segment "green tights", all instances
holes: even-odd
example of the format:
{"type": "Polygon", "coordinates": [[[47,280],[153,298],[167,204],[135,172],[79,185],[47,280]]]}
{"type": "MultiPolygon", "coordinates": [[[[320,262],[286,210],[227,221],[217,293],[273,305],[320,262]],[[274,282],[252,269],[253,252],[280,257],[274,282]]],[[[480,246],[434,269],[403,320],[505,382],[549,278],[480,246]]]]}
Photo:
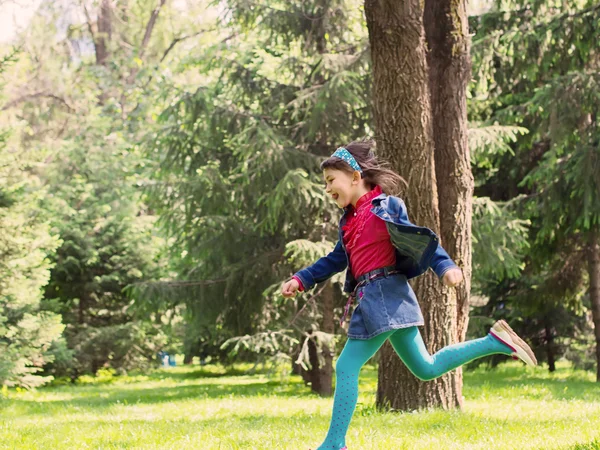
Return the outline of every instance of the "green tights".
{"type": "Polygon", "coordinates": [[[403,362],[414,375],[422,380],[432,380],[466,363],[478,358],[494,354],[512,354],[512,350],[489,334],[485,337],[448,346],[442,349],[433,355],[429,355],[417,326],[401,329],[388,331],[367,340],[348,339],[346,344],[336,364],[336,387],[334,397],[333,413],[327,437],[323,443],[317,450],[339,450],[345,446],[345,436],[352,416],[354,412],[358,396],[358,379],[361,368],[377,351],[388,338],[403,362]]]}

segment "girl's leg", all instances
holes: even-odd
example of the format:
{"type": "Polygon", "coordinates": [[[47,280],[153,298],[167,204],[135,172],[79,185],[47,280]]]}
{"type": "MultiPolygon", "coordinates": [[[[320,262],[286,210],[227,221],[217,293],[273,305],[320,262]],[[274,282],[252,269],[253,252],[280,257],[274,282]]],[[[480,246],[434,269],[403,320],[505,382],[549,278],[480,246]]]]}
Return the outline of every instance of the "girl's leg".
{"type": "Polygon", "coordinates": [[[404,363],[415,376],[422,380],[432,380],[466,363],[478,358],[494,354],[502,354],[511,355],[513,350],[489,334],[485,337],[447,346],[433,355],[429,355],[417,326],[396,330],[390,337],[390,341],[393,347],[404,363]]]}
{"type": "Polygon", "coordinates": [[[332,417],[329,430],[325,440],[317,450],[339,450],[345,446],[345,437],[351,419],[354,412],[358,396],[358,376],[363,365],[371,358],[394,331],[390,331],[379,335],[367,340],[348,339],[346,344],[336,364],[336,384],[332,417]]]}

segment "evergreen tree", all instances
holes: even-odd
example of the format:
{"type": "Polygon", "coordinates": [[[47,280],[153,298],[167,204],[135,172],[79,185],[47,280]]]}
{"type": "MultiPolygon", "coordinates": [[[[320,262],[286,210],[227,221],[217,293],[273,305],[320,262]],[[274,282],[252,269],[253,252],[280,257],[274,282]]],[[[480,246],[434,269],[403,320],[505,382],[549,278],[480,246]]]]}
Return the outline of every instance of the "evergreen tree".
{"type": "Polygon", "coordinates": [[[175,237],[173,251],[184,255],[179,269],[181,283],[175,292],[172,284],[159,286],[145,297],[155,296],[158,290],[175,302],[185,300],[190,322],[188,335],[194,335],[188,351],[205,337],[218,335],[219,344],[226,338],[245,335],[270,336],[268,330],[286,329],[291,342],[324,335],[316,331],[334,332],[332,306],[313,308],[316,299],[303,298],[283,304],[277,293],[280,282],[296,270],[333,249],[337,235],[338,213],[325,197],[318,163],[338,146],[369,133],[368,80],[360,13],[351,2],[272,2],[267,6],[244,1],[230,2],[222,22],[222,34],[218,43],[189,58],[207,78],[195,92],[184,92],[161,116],[162,127],[159,135],[152,138],[153,157],[158,163],[155,174],[158,182],[152,193],[169,235],[175,237]]]}
{"type": "Polygon", "coordinates": [[[169,75],[160,64],[169,56],[173,56],[192,34],[190,24],[196,21],[194,8],[184,11],[163,1],[137,0],[68,3],[43,1],[28,27],[17,39],[26,50],[11,83],[11,97],[4,107],[8,114],[18,114],[23,125],[15,134],[19,147],[25,149],[34,161],[34,170],[45,186],[44,211],[63,242],[51,260],[56,263],[45,295],[44,309],[61,313],[67,326],[68,345],[75,351],[75,374],[96,369],[104,364],[126,368],[146,363],[166,344],[169,322],[176,321],[177,311],[154,310],[151,316],[142,316],[144,309],[123,293],[125,286],[145,280],[161,278],[168,265],[157,261],[158,250],[165,242],[153,232],[154,216],[142,200],[142,186],[145,182],[145,162],[138,145],[153,120],[155,112],[164,108],[157,85],[169,75]],[[171,20],[180,25],[172,31],[171,20]]]}
{"type": "Polygon", "coordinates": [[[509,297],[508,309],[530,313],[525,319],[524,328],[534,337],[544,342],[550,368],[557,355],[550,351],[558,332],[574,335],[577,324],[586,302],[590,305],[596,332],[596,348],[600,348],[600,300],[598,293],[597,241],[600,205],[600,197],[597,110],[598,106],[598,29],[600,9],[596,3],[587,1],[564,2],[539,0],[534,2],[506,1],[498,2],[495,10],[473,19],[471,23],[476,35],[473,46],[478,83],[474,86],[473,96],[479,104],[475,109],[478,120],[523,126],[531,132],[517,140],[513,148],[515,156],[505,155],[496,161],[497,172],[481,186],[481,192],[488,192],[496,200],[511,200],[524,193],[520,212],[533,223],[526,269],[527,279],[539,282],[534,304],[554,305],[549,308],[521,308],[524,304],[509,297]],[[589,281],[588,296],[581,295],[585,285],[580,282],[585,271],[589,281]],[[571,317],[571,329],[566,331],[563,326],[565,317],[571,317]],[[555,318],[563,311],[562,324],[555,318]]]}
{"type": "MultiPolygon", "coordinates": [[[[34,387],[49,381],[52,377],[44,377],[39,374],[45,364],[54,361],[49,351],[52,344],[59,340],[63,327],[60,316],[43,310],[40,306],[42,295],[42,288],[48,281],[51,265],[47,257],[60,244],[43,216],[37,212],[40,204],[39,180],[30,174],[26,154],[15,151],[14,140],[10,140],[7,131],[0,134],[0,385],[34,387]]],[[[8,65],[16,59],[16,52],[0,58],[0,76],[8,65]]]]}

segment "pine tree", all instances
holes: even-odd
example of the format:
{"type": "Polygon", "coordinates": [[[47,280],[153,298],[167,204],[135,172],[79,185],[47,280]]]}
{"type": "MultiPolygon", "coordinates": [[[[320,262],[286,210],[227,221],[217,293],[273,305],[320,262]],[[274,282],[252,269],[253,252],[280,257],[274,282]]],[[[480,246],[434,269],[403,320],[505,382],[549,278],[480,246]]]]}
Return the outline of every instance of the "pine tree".
{"type": "MultiPolygon", "coordinates": [[[[43,366],[53,360],[49,351],[52,344],[59,341],[63,327],[60,316],[43,310],[41,306],[42,290],[49,277],[51,265],[47,258],[59,244],[57,237],[50,229],[43,216],[37,213],[39,205],[39,180],[28,173],[27,166],[30,162],[23,153],[17,153],[8,132],[0,132],[0,384],[9,386],[36,387],[53,379],[39,375],[43,366]],[[16,155],[24,159],[15,159],[16,155]]],[[[0,58],[0,76],[6,67],[18,58],[17,51],[0,58]]]]}
{"type": "MultiPolygon", "coordinates": [[[[478,101],[477,116],[481,120],[525,127],[530,133],[519,138],[514,146],[515,157],[507,155],[496,162],[497,172],[481,187],[491,193],[495,199],[508,200],[525,193],[522,210],[526,218],[532,221],[532,235],[526,272],[541,284],[535,296],[542,297],[533,303],[551,304],[555,310],[567,312],[569,317],[581,310],[582,273],[587,272],[589,283],[588,296],[596,332],[596,348],[600,349],[600,298],[598,294],[598,230],[600,203],[598,136],[598,42],[597,38],[600,8],[596,3],[587,1],[564,2],[539,0],[534,2],[507,1],[497,2],[497,9],[472,20],[472,27],[476,32],[473,53],[478,80],[472,95],[478,101]]],[[[541,336],[549,348],[559,326],[545,307],[525,319],[524,329],[541,336]]],[[[556,355],[546,352],[551,367],[556,355]]],[[[600,350],[597,351],[597,364],[600,368],[600,350]]]]}
{"type": "MultiPolygon", "coordinates": [[[[324,194],[318,163],[338,146],[369,133],[368,76],[360,13],[350,2],[271,2],[268,6],[245,1],[229,2],[219,42],[190,58],[206,80],[195,92],[185,92],[161,115],[162,133],[152,140],[153,158],[159,162],[153,194],[169,235],[175,237],[173,251],[184,255],[178,269],[181,279],[178,289],[174,284],[158,286],[146,296],[158,295],[185,300],[189,314],[189,352],[206,336],[219,336],[218,341],[244,335],[261,337],[258,350],[272,330],[285,329],[290,342],[303,341],[309,348],[328,346],[333,329],[333,303],[341,297],[328,287],[314,300],[307,296],[283,303],[278,296],[279,283],[295,271],[331,251],[337,238],[338,214],[324,194]],[[314,304],[328,298],[326,310],[314,304]]],[[[328,382],[322,393],[331,393],[331,375],[328,382]]],[[[330,370],[331,348],[325,352],[330,370]]],[[[236,342],[249,346],[249,338],[236,342]]]]}
{"type": "Polygon", "coordinates": [[[158,111],[165,107],[157,85],[170,77],[162,62],[177,52],[193,33],[190,24],[196,25],[193,8],[183,12],[170,2],[147,0],[86,2],[78,3],[43,1],[28,27],[17,39],[24,49],[22,61],[14,70],[15,79],[11,81],[11,97],[4,106],[7,115],[21,117],[14,136],[18,147],[25,149],[34,161],[32,170],[40,177],[45,197],[41,209],[63,242],[50,258],[55,264],[45,294],[44,308],[61,313],[67,326],[66,337],[76,357],[74,374],[94,370],[105,364],[126,368],[150,363],[159,349],[178,338],[164,336],[172,330],[167,322],[180,314],[178,310],[153,309],[152,315],[142,315],[143,308],[122,291],[129,284],[162,277],[169,265],[158,260],[159,247],[165,243],[153,230],[154,216],[142,199],[146,165],[139,144],[158,111]],[[176,30],[171,29],[170,19],[179,24],[176,30]]]}

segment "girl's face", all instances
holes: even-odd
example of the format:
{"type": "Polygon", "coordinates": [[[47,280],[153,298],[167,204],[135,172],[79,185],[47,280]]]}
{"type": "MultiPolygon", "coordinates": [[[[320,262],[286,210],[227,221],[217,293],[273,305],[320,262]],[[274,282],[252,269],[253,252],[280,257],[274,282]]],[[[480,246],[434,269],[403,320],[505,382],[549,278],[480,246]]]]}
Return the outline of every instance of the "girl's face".
{"type": "Polygon", "coordinates": [[[351,204],[356,202],[356,197],[359,190],[358,188],[361,180],[360,178],[360,174],[357,170],[353,173],[330,168],[328,168],[323,170],[323,175],[326,183],[325,188],[327,194],[331,196],[336,203],[340,208],[344,208],[351,204]]]}

